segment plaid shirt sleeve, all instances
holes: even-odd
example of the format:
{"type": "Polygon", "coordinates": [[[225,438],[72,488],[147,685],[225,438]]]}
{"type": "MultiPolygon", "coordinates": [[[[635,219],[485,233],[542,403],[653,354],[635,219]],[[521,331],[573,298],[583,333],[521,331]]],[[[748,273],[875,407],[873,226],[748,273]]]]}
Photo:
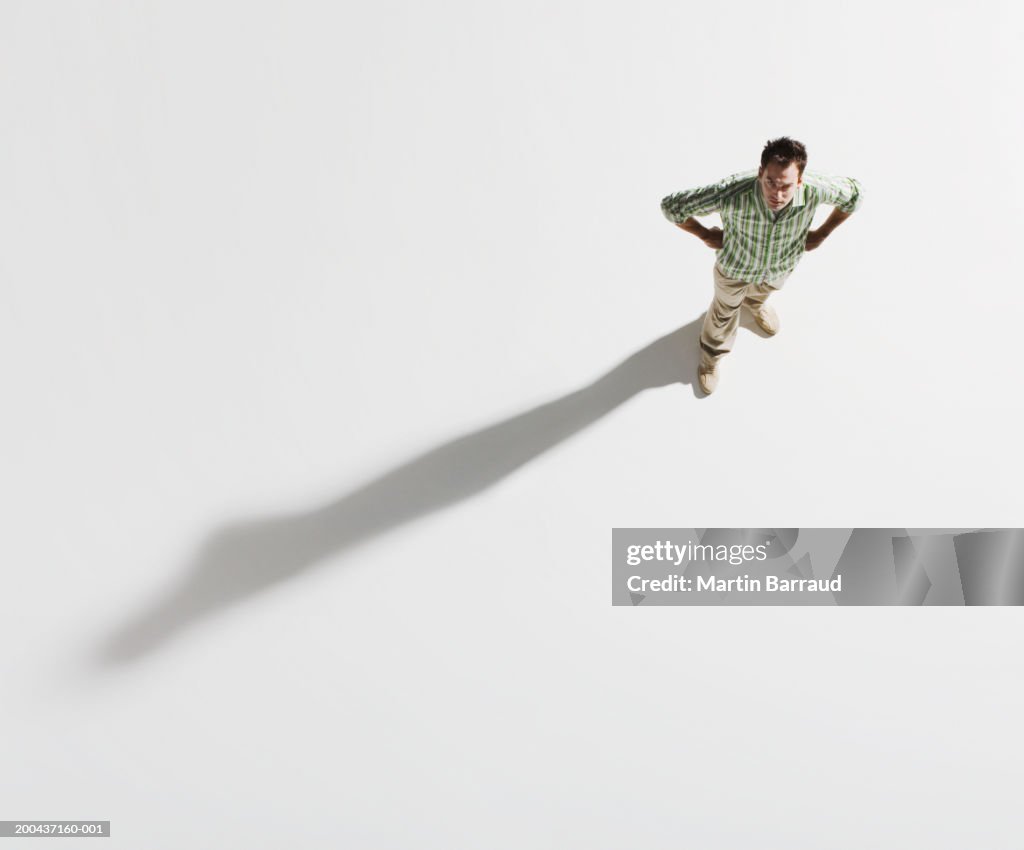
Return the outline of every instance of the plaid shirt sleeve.
{"type": "Polygon", "coordinates": [[[715,183],[669,195],[662,199],[661,208],[665,218],[674,223],[681,223],[691,216],[705,215],[720,211],[724,203],[738,191],[741,191],[745,184],[755,172],[751,171],[734,174],[715,183]]]}
{"type": "Polygon", "coordinates": [[[809,181],[805,180],[816,194],[818,203],[834,206],[845,213],[853,213],[860,206],[862,198],[862,188],[860,182],[852,178],[828,175],[817,173],[809,181]]]}

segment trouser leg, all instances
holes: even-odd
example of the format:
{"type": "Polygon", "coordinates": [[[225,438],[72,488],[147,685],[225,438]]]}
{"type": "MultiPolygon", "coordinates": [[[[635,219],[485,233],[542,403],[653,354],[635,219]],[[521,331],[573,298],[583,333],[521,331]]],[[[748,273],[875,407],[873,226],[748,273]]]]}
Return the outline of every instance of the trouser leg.
{"type": "Polygon", "coordinates": [[[757,310],[764,304],[766,300],[776,289],[763,283],[761,284],[750,284],[743,302],[752,312],[757,310]]]}
{"type": "Polygon", "coordinates": [[[714,269],[714,298],[705,316],[700,339],[701,362],[704,367],[711,368],[732,349],[739,323],[739,310],[751,287],[757,285],[727,277],[721,273],[716,265],[714,269]]]}

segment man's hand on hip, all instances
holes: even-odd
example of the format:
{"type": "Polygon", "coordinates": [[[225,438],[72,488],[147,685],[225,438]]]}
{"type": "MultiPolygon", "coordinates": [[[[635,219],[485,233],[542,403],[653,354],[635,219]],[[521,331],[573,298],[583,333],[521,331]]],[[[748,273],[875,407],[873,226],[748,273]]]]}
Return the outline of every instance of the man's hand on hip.
{"type": "Polygon", "coordinates": [[[709,247],[716,249],[722,248],[723,242],[723,230],[717,226],[706,229],[705,235],[702,237],[702,241],[709,247]]]}
{"type": "Polygon", "coordinates": [[[689,217],[684,221],[675,225],[683,230],[696,236],[708,246],[717,249],[722,247],[723,234],[722,229],[718,227],[706,228],[695,218],[689,217]]]}
{"type": "Polygon", "coordinates": [[[828,235],[820,229],[813,231],[809,231],[807,235],[805,246],[805,250],[809,251],[813,250],[821,244],[828,235]]]}

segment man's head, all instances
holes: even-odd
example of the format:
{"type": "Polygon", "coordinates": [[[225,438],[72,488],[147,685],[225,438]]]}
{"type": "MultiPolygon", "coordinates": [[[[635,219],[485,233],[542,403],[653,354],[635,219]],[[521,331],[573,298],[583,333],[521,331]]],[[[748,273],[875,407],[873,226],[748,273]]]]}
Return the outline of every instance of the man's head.
{"type": "Polygon", "coordinates": [[[788,204],[802,182],[802,176],[807,160],[807,154],[804,145],[787,137],[782,137],[768,142],[762,152],[758,178],[765,201],[772,210],[780,210],[788,204]]]}

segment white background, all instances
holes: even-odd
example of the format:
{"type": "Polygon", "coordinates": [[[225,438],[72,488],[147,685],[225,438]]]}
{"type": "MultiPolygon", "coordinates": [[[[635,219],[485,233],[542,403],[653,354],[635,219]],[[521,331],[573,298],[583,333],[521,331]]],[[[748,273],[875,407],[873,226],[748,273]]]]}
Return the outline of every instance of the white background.
{"type": "Polygon", "coordinates": [[[1022,17],[1013,4],[665,4],[221,2],[5,2],[0,13],[0,363],[3,390],[0,819],[110,818],[116,847],[608,848],[1020,847],[1020,613],[1014,609],[627,609],[610,607],[611,527],[1021,526],[1021,281],[1022,17]],[[864,206],[802,263],[775,300],[783,329],[770,341],[744,328],[712,398],[694,393],[692,329],[711,299],[713,252],[660,216],[662,196],[756,166],[764,142],[783,133],[806,142],[812,168],[861,180],[864,206]],[[255,589],[236,573],[202,591],[203,551],[291,563],[314,537],[322,556],[255,589]],[[197,616],[177,616],[176,591],[213,602],[197,616]]]}

